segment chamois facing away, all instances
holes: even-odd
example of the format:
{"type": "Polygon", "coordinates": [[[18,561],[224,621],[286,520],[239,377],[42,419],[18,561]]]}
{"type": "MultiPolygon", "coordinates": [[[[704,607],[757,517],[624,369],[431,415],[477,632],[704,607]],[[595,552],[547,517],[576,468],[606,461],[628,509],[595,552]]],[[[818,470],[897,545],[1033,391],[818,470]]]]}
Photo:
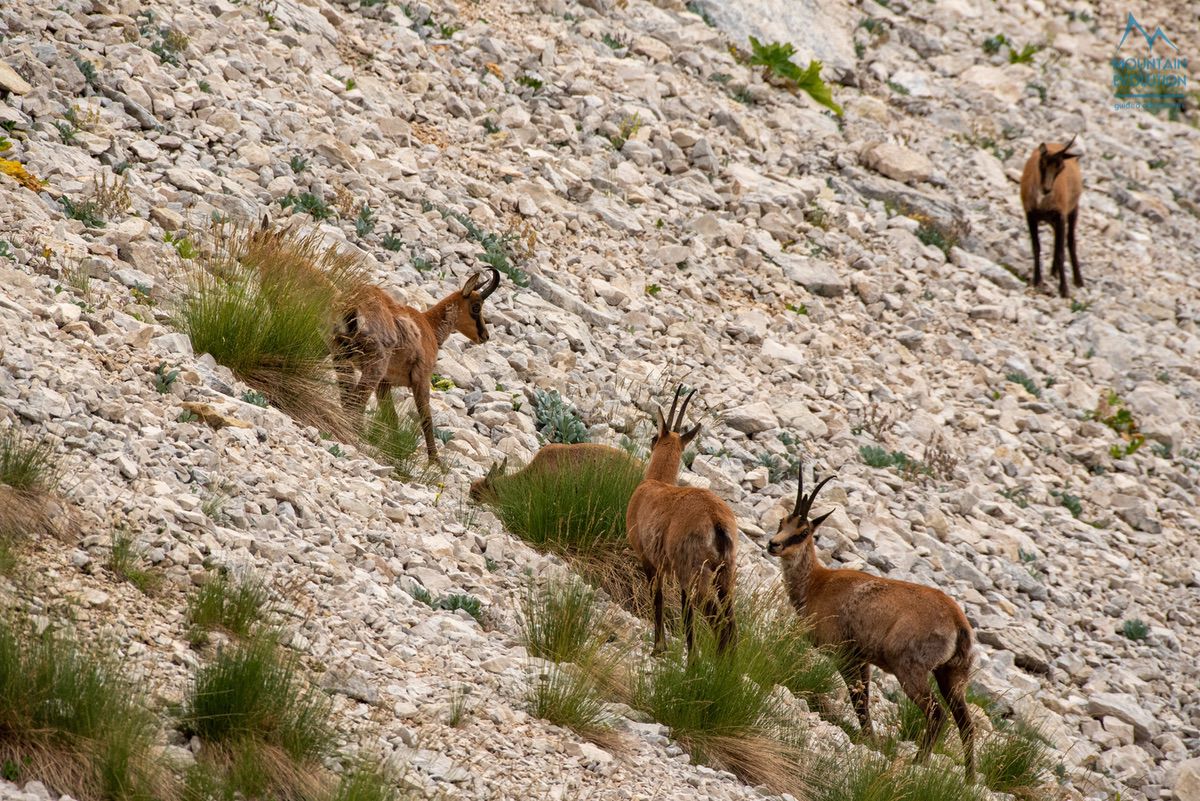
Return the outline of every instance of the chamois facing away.
{"type": "Polygon", "coordinates": [[[1076,232],[1079,202],[1082,192],[1082,179],[1078,160],[1082,154],[1071,151],[1077,137],[1073,137],[1065,146],[1058,143],[1042,143],[1032,152],[1024,167],[1019,188],[1030,235],[1034,260],[1033,283],[1035,287],[1042,285],[1039,224],[1047,221],[1054,230],[1054,246],[1051,276],[1058,275],[1060,296],[1068,297],[1068,288],[1064,265],[1064,240],[1069,250],[1075,287],[1083,287],[1083,282],[1076,252],[1076,232]]]}
{"type": "Polygon", "coordinates": [[[864,734],[873,737],[869,708],[869,688],[871,664],[895,675],[906,695],[920,708],[928,722],[919,747],[918,761],[925,761],[942,728],[945,712],[930,688],[928,674],[932,673],[958,727],[964,749],[965,772],[969,781],[974,779],[974,729],[964,694],[972,662],[973,630],[961,609],[949,596],[934,588],[872,575],[857,570],[825,568],[819,561],[814,542],[816,529],[832,512],[808,519],[815,496],[834,476],[820,480],[811,494],[805,497],[801,466],[796,505],[768,543],[768,553],[781,557],[785,588],[799,615],[810,622],[814,643],[840,647],[844,656],[841,670],[864,734]]]}
{"type": "Polygon", "coordinates": [[[491,267],[491,280],[484,284],[485,273],[472,274],[460,288],[443,298],[425,312],[399,303],[386,291],[376,286],[365,287],[355,295],[353,304],[342,313],[335,336],[333,359],[338,376],[343,406],[349,414],[361,415],[370,394],[374,392],[378,402],[394,409],[391,393],[392,386],[406,386],[412,391],[430,461],[437,459],[430,406],[430,386],[438,350],[452,332],[457,331],[474,343],[487,342],[489,336],[482,311],[482,302],[495,291],[500,281],[499,271],[491,267]],[[354,368],[360,372],[358,382],[354,381],[354,368]]]}
{"type": "Polygon", "coordinates": [[[543,446],[525,467],[511,475],[506,475],[507,457],[500,463],[494,463],[483,478],[472,483],[469,493],[470,498],[478,503],[494,498],[497,489],[506,481],[520,476],[533,474],[550,475],[567,466],[578,466],[584,464],[632,464],[636,460],[623,450],[606,445],[590,443],[550,444],[543,446]]]}
{"type": "Polygon", "coordinates": [[[644,478],[630,498],[626,519],[628,542],[640,561],[653,594],[654,620],[654,655],[666,650],[663,623],[663,582],[669,573],[679,582],[688,659],[693,659],[693,602],[699,607],[718,637],[718,654],[734,646],[737,638],[733,604],[736,564],[737,525],[735,517],[727,504],[709,490],[676,485],[683,450],[699,432],[700,424],[680,434],[684,414],[695,390],[685,397],[677,418],[675,414],[682,388],[677,388],[669,415],[657,408],[657,428],[644,478]]]}

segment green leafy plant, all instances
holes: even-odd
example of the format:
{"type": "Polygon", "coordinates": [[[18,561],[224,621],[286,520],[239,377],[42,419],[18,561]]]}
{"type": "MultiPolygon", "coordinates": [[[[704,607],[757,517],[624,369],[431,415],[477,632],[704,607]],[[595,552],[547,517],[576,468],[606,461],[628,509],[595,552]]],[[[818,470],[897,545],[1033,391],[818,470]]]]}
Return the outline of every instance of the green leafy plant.
{"type": "Polygon", "coordinates": [[[264,408],[268,406],[269,402],[265,395],[258,391],[254,390],[247,390],[241,394],[241,400],[247,403],[264,408]]]}
{"type": "Polygon", "coordinates": [[[587,442],[590,438],[587,428],[577,410],[562,399],[557,390],[535,390],[533,402],[535,424],[542,438],[551,443],[563,443],[570,444],[587,442]]]}
{"type": "Polygon", "coordinates": [[[480,600],[474,596],[463,594],[453,594],[439,598],[431,604],[431,608],[446,611],[452,611],[463,610],[478,622],[483,623],[482,608],[480,600]]]}
{"type": "Polygon", "coordinates": [[[520,287],[527,287],[531,281],[529,275],[511,262],[514,257],[512,246],[517,237],[511,233],[502,235],[483,231],[470,216],[440,206],[439,211],[443,217],[454,220],[464,227],[467,237],[483,246],[484,252],[477,256],[484,263],[494,267],[509,278],[513,283],[520,287]]]}
{"type": "Polygon", "coordinates": [[[290,192],[279,200],[280,206],[284,209],[291,209],[309,214],[314,220],[320,222],[334,217],[334,212],[322,199],[311,193],[303,193],[298,196],[290,192]]]}
{"type": "Polygon", "coordinates": [[[648,284],[645,289],[646,294],[652,297],[657,297],[661,293],[662,289],[658,284],[648,284]]]}
{"type": "Polygon", "coordinates": [[[992,55],[999,53],[1002,48],[1010,45],[1009,41],[1004,34],[1000,33],[988,38],[983,42],[982,46],[985,53],[992,55]]]}
{"type": "Polygon", "coordinates": [[[1125,620],[1122,625],[1121,632],[1128,640],[1137,641],[1145,640],[1149,635],[1149,627],[1145,622],[1137,618],[1125,620]]]}
{"type": "Polygon", "coordinates": [[[308,160],[298,155],[293,155],[289,160],[289,165],[294,174],[298,174],[304,172],[308,166],[308,160]]]}
{"type": "Polygon", "coordinates": [[[924,244],[936,247],[948,257],[951,249],[957,245],[957,238],[947,234],[937,227],[924,220],[919,220],[920,224],[916,233],[917,238],[924,244]]]}
{"type": "Polygon", "coordinates": [[[96,88],[98,83],[98,77],[96,68],[93,63],[76,56],[73,60],[89,87],[96,88]]]}
{"type": "Polygon", "coordinates": [[[524,74],[515,79],[516,83],[536,91],[541,89],[545,85],[542,80],[528,74],[524,74]]]}
{"type": "Polygon", "coordinates": [[[434,390],[441,391],[448,391],[455,388],[454,382],[450,379],[434,372],[431,377],[431,386],[434,390]]]}
{"type": "Polygon", "coordinates": [[[1006,379],[1023,387],[1033,396],[1039,398],[1041,397],[1041,388],[1029,377],[1022,372],[1018,371],[1007,373],[1006,379]]]}
{"type": "Polygon", "coordinates": [[[174,383],[178,378],[181,372],[179,369],[172,369],[168,368],[165,362],[160,362],[156,367],[154,373],[155,377],[154,386],[156,391],[160,394],[166,394],[170,392],[174,383]]]}
{"type": "Polygon", "coordinates": [[[690,0],[686,4],[687,10],[696,15],[709,27],[715,28],[717,26],[715,21],[701,5],[695,0],[690,0]]]}
{"type": "Polygon", "coordinates": [[[179,235],[165,232],[163,236],[164,243],[171,244],[179,257],[185,260],[190,260],[196,258],[198,251],[190,239],[185,235],[179,235]]]}
{"type": "Polygon", "coordinates": [[[1027,44],[1019,51],[1010,46],[1009,57],[1009,62],[1015,64],[1032,62],[1035,55],[1043,49],[1042,45],[1027,44]]]}
{"type": "Polygon", "coordinates": [[[404,243],[402,239],[396,237],[389,233],[383,237],[381,244],[384,249],[393,252],[397,252],[402,248],[404,243]]]}
{"type": "Polygon", "coordinates": [[[354,223],[356,233],[360,238],[364,238],[374,230],[375,222],[374,213],[369,205],[363,204],[360,208],[354,223]]]}
{"type": "Polygon", "coordinates": [[[97,203],[93,200],[75,202],[65,195],[58,198],[64,213],[68,218],[80,221],[88,228],[106,228],[106,221],[103,217],[97,203]]]}
{"type": "Polygon", "coordinates": [[[751,65],[761,66],[767,76],[774,76],[794,91],[803,90],[818,103],[828,108],[839,117],[843,112],[841,106],[834,101],[830,88],[820,77],[822,66],[821,61],[811,60],[807,68],[802,69],[790,60],[795,53],[795,47],[790,43],[775,42],[764,44],[754,37],[749,37],[752,50],[748,60],[751,65]]]}
{"type": "Polygon", "coordinates": [[[1051,490],[1050,494],[1057,498],[1062,506],[1068,509],[1074,518],[1078,519],[1082,513],[1082,504],[1080,498],[1066,491],[1051,490]]]}
{"type": "Polygon", "coordinates": [[[627,38],[617,34],[613,34],[609,32],[604,32],[601,37],[602,42],[613,51],[628,50],[630,46],[630,42],[627,38]]]}
{"type": "Polygon", "coordinates": [[[625,116],[618,125],[617,132],[609,136],[610,143],[614,150],[620,151],[624,146],[627,141],[638,133],[642,126],[642,121],[638,112],[631,115],[625,116]]]}

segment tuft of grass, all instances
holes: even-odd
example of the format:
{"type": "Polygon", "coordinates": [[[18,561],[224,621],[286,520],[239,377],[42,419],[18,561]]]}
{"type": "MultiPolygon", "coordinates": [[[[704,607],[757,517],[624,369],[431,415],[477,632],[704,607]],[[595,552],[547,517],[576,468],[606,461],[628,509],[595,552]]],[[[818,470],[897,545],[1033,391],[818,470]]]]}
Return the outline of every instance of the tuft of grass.
{"type": "Polygon", "coordinates": [[[821,79],[820,74],[823,64],[817,60],[812,60],[807,67],[803,69],[790,60],[796,51],[792,44],[779,42],[763,43],[751,35],[750,42],[752,51],[748,59],[749,64],[763,67],[764,74],[775,77],[793,92],[804,91],[818,103],[828,108],[839,117],[844,113],[841,106],[834,101],[829,85],[821,79]]]}
{"type": "Polygon", "coordinates": [[[637,134],[640,130],[642,126],[642,122],[640,114],[636,113],[632,115],[624,117],[619,124],[617,132],[609,137],[610,143],[614,150],[620,151],[628,140],[637,134]]]}
{"type": "Polygon", "coordinates": [[[1082,513],[1082,504],[1080,498],[1066,491],[1051,490],[1050,494],[1055,497],[1060,501],[1060,505],[1068,509],[1074,518],[1078,519],[1082,513]]]}
{"type": "Polygon", "coordinates": [[[539,675],[537,680],[530,688],[527,696],[530,712],[537,717],[571,730],[602,747],[613,747],[619,744],[619,738],[613,728],[614,718],[607,708],[594,683],[584,671],[556,665],[539,675]]]}
{"type": "Polygon", "coordinates": [[[1125,620],[1122,625],[1121,632],[1128,640],[1137,641],[1145,640],[1149,635],[1149,627],[1145,622],[1137,618],[1125,620]]]}
{"type": "Polygon", "coordinates": [[[217,629],[239,638],[249,638],[258,626],[263,623],[270,611],[270,593],[264,581],[250,574],[234,575],[227,573],[209,575],[188,599],[186,616],[191,629],[192,642],[203,641],[206,632],[217,629]]]}
{"type": "Polygon", "coordinates": [[[434,609],[450,611],[464,610],[478,622],[482,623],[482,609],[480,600],[473,596],[465,594],[454,594],[441,597],[429,605],[434,609]]]}
{"type": "Polygon", "coordinates": [[[596,631],[604,618],[597,604],[597,590],[582,581],[573,577],[563,581],[548,582],[540,587],[530,585],[522,602],[524,643],[530,655],[550,661],[582,663],[592,658],[598,646],[596,631]]]}
{"type": "Polygon", "coordinates": [[[132,534],[123,530],[115,530],[112,535],[110,559],[108,565],[109,569],[119,578],[132,584],[144,594],[151,594],[160,585],[160,576],[141,567],[141,557],[132,534]]]}
{"type": "Polygon", "coordinates": [[[1015,371],[1007,374],[1006,379],[1023,387],[1033,396],[1039,398],[1041,397],[1041,389],[1030,377],[1019,371],[1015,371]]]}
{"type": "Polygon", "coordinates": [[[15,548],[23,541],[40,530],[53,527],[48,501],[59,485],[61,470],[51,441],[31,438],[14,426],[0,433],[0,573],[8,573],[17,563],[15,548]]]}
{"type": "Polygon", "coordinates": [[[459,685],[451,691],[447,720],[448,725],[455,728],[461,726],[471,708],[469,702],[470,690],[463,685],[459,685]]]}
{"type": "Polygon", "coordinates": [[[814,701],[837,690],[841,683],[839,671],[840,657],[836,650],[813,646],[805,622],[796,615],[785,598],[779,592],[756,589],[738,594],[735,604],[735,613],[738,625],[739,649],[745,648],[757,655],[751,665],[756,679],[768,684],[783,686],[799,698],[814,701]]]}
{"type": "Polygon", "coordinates": [[[38,636],[27,623],[0,617],[0,761],[9,780],[24,782],[35,780],[80,799],[101,799],[116,801],[169,797],[174,791],[155,758],[155,719],[140,702],[142,688],[128,681],[121,666],[106,655],[89,651],[66,635],[49,630],[38,636]]]}
{"type": "Polygon", "coordinates": [[[1009,57],[1009,62],[1013,64],[1027,63],[1031,63],[1035,55],[1043,49],[1042,45],[1027,44],[1019,51],[1010,46],[1009,57]]]}
{"type": "Polygon", "coordinates": [[[1037,726],[1018,718],[1008,721],[1002,721],[996,732],[984,741],[979,751],[978,766],[981,783],[991,790],[1030,800],[1044,797],[1040,791],[1050,779],[1056,763],[1049,742],[1037,726]]]}
{"type": "Polygon", "coordinates": [[[207,352],[275,406],[300,421],[345,440],[355,437],[355,427],[342,410],[327,358],[336,315],[364,283],[365,269],[359,257],[322,246],[320,233],[272,228],[266,230],[217,222],[213,227],[212,245],[190,262],[190,285],[176,313],[176,326],[188,334],[197,353],[207,352]]]}
{"type": "Polygon", "coordinates": [[[894,762],[876,753],[869,752],[864,755],[856,754],[850,756],[832,755],[820,759],[816,765],[810,783],[812,801],[984,801],[984,794],[977,785],[968,785],[960,772],[912,764],[905,760],[894,762]]]}
{"type": "Polygon", "coordinates": [[[400,801],[401,795],[397,789],[397,779],[375,765],[362,764],[346,772],[342,777],[330,801],[400,801]]]}
{"type": "Polygon", "coordinates": [[[280,653],[272,639],[259,637],[219,651],[212,663],[199,669],[186,697],[180,725],[185,736],[199,737],[204,746],[198,755],[207,769],[224,777],[227,787],[245,797],[312,798],[324,795],[325,783],[319,762],[331,754],[333,738],[328,722],[330,699],[306,684],[294,657],[280,653]]]}
{"type": "Polygon", "coordinates": [[[423,454],[424,442],[419,419],[408,408],[403,415],[399,414],[392,403],[386,402],[376,406],[367,413],[363,431],[363,440],[374,449],[379,460],[393,467],[397,476],[404,480],[422,476],[421,465],[423,454]]]}
{"type": "Polygon", "coordinates": [[[575,444],[588,442],[590,437],[586,426],[577,410],[563,399],[556,390],[536,390],[533,402],[535,421],[539,434],[549,443],[575,444]]]}

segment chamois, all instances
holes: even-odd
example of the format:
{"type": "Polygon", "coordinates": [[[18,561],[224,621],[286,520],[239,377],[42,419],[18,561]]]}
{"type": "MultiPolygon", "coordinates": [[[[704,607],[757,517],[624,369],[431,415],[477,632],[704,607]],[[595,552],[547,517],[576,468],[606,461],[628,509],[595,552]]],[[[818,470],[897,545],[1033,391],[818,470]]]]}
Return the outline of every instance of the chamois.
{"type": "Polygon", "coordinates": [[[1075,287],[1083,287],[1083,282],[1076,252],[1076,232],[1079,202],[1082,192],[1082,179],[1078,160],[1081,154],[1071,151],[1075,136],[1065,146],[1058,143],[1042,143],[1031,154],[1024,167],[1020,184],[1020,194],[1030,234],[1034,260],[1033,285],[1040,286],[1042,281],[1039,230],[1040,222],[1050,222],[1054,232],[1054,248],[1051,276],[1058,275],[1060,296],[1068,297],[1068,290],[1064,262],[1064,238],[1069,249],[1075,287]]]}
{"type": "Polygon", "coordinates": [[[401,304],[382,288],[374,286],[365,287],[355,295],[353,302],[341,315],[335,337],[334,362],[338,374],[343,406],[349,414],[361,414],[368,398],[373,391],[379,403],[392,408],[391,390],[394,385],[407,386],[413,393],[429,458],[437,460],[430,407],[431,379],[440,345],[456,330],[474,343],[487,342],[489,335],[482,312],[482,302],[495,291],[500,281],[500,273],[491,267],[491,280],[483,287],[483,272],[470,275],[461,288],[443,298],[428,310],[422,311],[401,304]],[[360,371],[358,382],[354,382],[354,367],[360,371]]]}
{"type": "Polygon", "coordinates": [[[677,388],[670,413],[664,418],[661,407],[657,409],[657,428],[644,478],[634,492],[627,507],[626,524],[629,544],[640,560],[654,597],[654,655],[665,651],[663,623],[663,582],[669,573],[679,582],[688,659],[693,658],[693,598],[718,636],[718,654],[735,645],[737,636],[733,605],[736,564],[737,525],[735,517],[726,503],[709,490],[676,485],[683,449],[699,434],[700,424],[680,434],[687,406],[695,391],[688,393],[676,418],[675,414],[683,386],[677,388]]]}
{"type": "Polygon", "coordinates": [[[601,444],[587,443],[570,444],[549,444],[542,447],[525,467],[510,476],[506,475],[507,457],[499,464],[494,463],[483,478],[472,483],[469,493],[470,498],[477,502],[483,501],[494,495],[498,484],[518,476],[533,474],[553,474],[565,465],[575,466],[587,463],[625,465],[634,463],[634,458],[621,449],[601,444]]]}
{"type": "Polygon", "coordinates": [[[973,631],[961,608],[943,592],[930,587],[877,576],[850,569],[828,569],[819,562],[814,542],[816,530],[833,512],[808,519],[815,496],[834,475],[819,481],[811,494],[805,497],[801,467],[796,505],[768,543],[768,553],[781,557],[784,583],[790,599],[799,614],[811,623],[814,643],[840,647],[845,655],[841,670],[864,734],[873,736],[869,710],[869,687],[871,664],[895,675],[906,695],[920,708],[928,722],[920,743],[918,761],[925,761],[944,723],[944,711],[931,690],[928,675],[932,672],[953,716],[963,742],[967,779],[974,780],[973,724],[964,696],[972,661],[973,631]]]}

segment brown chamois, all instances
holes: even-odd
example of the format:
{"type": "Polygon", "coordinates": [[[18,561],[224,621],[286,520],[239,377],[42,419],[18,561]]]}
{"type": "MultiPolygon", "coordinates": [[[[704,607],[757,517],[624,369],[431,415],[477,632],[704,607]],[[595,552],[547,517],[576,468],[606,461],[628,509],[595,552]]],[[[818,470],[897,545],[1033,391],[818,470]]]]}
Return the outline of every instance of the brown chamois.
{"type": "Polygon", "coordinates": [[[505,473],[508,460],[506,456],[501,463],[494,463],[483,478],[472,483],[469,493],[470,498],[478,503],[494,495],[497,484],[509,479],[533,473],[552,474],[565,465],[575,466],[586,463],[609,464],[634,464],[634,458],[623,450],[606,445],[590,443],[550,444],[543,446],[525,467],[510,476],[505,473]]]}
{"type": "Polygon", "coordinates": [[[736,645],[737,634],[733,608],[736,565],[737,523],[729,506],[710,490],[678,486],[676,482],[684,448],[699,432],[700,424],[681,434],[680,427],[694,390],[685,397],[677,419],[675,413],[682,389],[678,387],[669,414],[664,418],[661,407],[657,409],[657,428],[644,478],[631,496],[626,517],[628,542],[640,561],[653,594],[654,617],[654,655],[665,651],[663,623],[663,583],[668,573],[679,582],[688,659],[693,658],[693,599],[718,637],[718,654],[736,645]]]}
{"type": "Polygon", "coordinates": [[[1078,160],[1082,155],[1071,151],[1075,136],[1065,146],[1058,143],[1042,143],[1032,153],[1024,166],[1020,186],[1020,193],[1030,235],[1034,260],[1033,283],[1035,287],[1042,285],[1039,225],[1043,222],[1050,223],[1054,232],[1054,246],[1051,277],[1058,276],[1060,297],[1068,297],[1068,289],[1064,263],[1064,240],[1069,251],[1075,287],[1083,287],[1083,282],[1076,252],[1076,232],[1079,202],[1082,192],[1082,179],[1078,160]]]}
{"type": "Polygon", "coordinates": [[[830,516],[831,511],[810,520],[808,515],[816,495],[834,475],[819,481],[811,494],[804,496],[801,466],[796,506],[768,543],[768,553],[781,557],[784,584],[790,599],[800,616],[809,622],[814,644],[840,647],[844,656],[841,670],[864,734],[873,737],[869,708],[869,687],[871,664],[895,676],[907,696],[920,708],[928,722],[920,743],[918,761],[925,761],[944,723],[944,711],[931,690],[928,674],[932,673],[958,727],[963,744],[967,779],[973,781],[974,769],[973,724],[964,695],[972,662],[973,630],[961,609],[949,596],[934,588],[872,575],[857,570],[825,568],[818,559],[814,542],[816,528],[830,516]]]}
{"type": "Polygon", "coordinates": [[[381,287],[367,286],[355,294],[354,303],[341,314],[335,338],[334,357],[344,409],[355,416],[361,414],[369,396],[374,391],[378,402],[392,408],[391,389],[397,385],[410,387],[416,405],[429,458],[436,459],[430,400],[431,379],[440,345],[456,330],[474,343],[487,342],[489,335],[482,312],[482,302],[494,292],[500,281],[500,273],[491,267],[491,280],[483,287],[483,272],[471,275],[459,289],[446,296],[424,312],[400,303],[381,287]],[[354,382],[354,368],[360,371],[358,382],[354,382]]]}

